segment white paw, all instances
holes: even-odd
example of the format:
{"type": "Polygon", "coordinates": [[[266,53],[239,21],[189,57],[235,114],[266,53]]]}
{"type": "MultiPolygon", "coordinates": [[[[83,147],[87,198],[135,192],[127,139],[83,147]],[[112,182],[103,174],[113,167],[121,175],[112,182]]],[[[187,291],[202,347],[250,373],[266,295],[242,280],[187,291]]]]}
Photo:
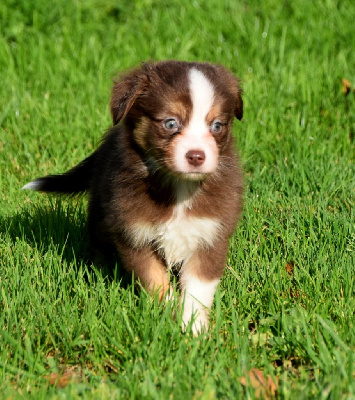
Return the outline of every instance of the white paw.
{"type": "Polygon", "coordinates": [[[190,328],[192,331],[194,336],[197,336],[203,332],[206,332],[208,329],[208,310],[202,305],[198,303],[194,302],[189,302],[185,302],[184,307],[182,326],[182,331],[185,332],[190,328]]]}
{"type": "MultiPolygon", "coordinates": [[[[208,319],[207,317],[195,316],[193,322],[191,326],[191,329],[194,336],[197,336],[204,332],[208,331],[208,319]]],[[[182,324],[182,332],[186,332],[188,328],[191,321],[191,319],[188,321],[184,321],[182,324]]]]}
{"type": "Polygon", "coordinates": [[[204,331],[208,330],[209,311],[213,301],[214,294],[216,290],[219,280],[217,279],[210,281],[201,280],[201,279],[187,272],[185,272],[182,277],[182,293],[183,319],[182,328],[184,332],[190,325],[193,333],[196,336],[204,331]]]}

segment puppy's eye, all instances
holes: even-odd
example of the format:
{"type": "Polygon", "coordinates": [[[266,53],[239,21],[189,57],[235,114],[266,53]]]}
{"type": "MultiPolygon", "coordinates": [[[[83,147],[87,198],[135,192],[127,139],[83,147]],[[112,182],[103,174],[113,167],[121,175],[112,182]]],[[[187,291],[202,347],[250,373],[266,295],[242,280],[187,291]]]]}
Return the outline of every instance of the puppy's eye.
{"type": "Polygon", "coordinates": [[[173,118],[169,118],[165,120],[164,119],[163,124],[164,128],[170,131],[172,131],[178,129],[178,122],[173,118]]]}
{"type": "Polygon", "coordinates": [[[221,132],[223,128],[223,124],[222,122],[217,120],[218,121],[214,121],[210,128],[211,132],[212,133],[214,134],[219,133],[221,132]]]}

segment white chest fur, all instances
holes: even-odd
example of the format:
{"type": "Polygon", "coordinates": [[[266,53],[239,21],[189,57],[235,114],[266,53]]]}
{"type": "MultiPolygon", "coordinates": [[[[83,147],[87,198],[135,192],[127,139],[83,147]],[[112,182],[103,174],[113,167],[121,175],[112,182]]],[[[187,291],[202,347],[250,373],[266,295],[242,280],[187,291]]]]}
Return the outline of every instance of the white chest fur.
{"type": "Polygon", "coordinates": [[[185,261],[190,258],[199,247],[208,247],[212,245],[218,234],[220,227],[220,221],[210,218],[200,218],[188,216],[179,208],[170,219],[164,223],[154,225],[147,223],[136,223],[131,230],[131,236],[136,247],[142,247],[151,243],[163,254],[167,264],[170,267],[185,261]]]}

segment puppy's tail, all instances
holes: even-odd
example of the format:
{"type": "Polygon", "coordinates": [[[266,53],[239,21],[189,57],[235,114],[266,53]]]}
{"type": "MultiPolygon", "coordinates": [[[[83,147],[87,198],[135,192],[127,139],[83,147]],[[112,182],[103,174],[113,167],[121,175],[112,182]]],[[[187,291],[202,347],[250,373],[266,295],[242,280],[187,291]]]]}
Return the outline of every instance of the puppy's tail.
{"type": "Polygon", "coordinates": [[[67,194],[71,194],[82,193],[89,189],[90,182],[92,178],[95,166],[96,153],[93,154],[65,173],[57,175],[51,175],[39,178],[26,184],[22,189],[26,189],[45,192],[53,192],[67,194]]]}

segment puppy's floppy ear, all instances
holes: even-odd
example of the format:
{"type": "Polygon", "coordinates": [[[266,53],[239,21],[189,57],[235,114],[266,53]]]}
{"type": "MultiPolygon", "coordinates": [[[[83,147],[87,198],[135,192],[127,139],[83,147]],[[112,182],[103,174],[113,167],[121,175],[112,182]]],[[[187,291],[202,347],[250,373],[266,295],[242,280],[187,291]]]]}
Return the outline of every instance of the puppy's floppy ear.
{"type": "Polygon", "coordinates": [[[243,116],[243,105],[242,94],[242,90],[239,88],[238,94],[236,96],[236,100],[235,115],[238,120],[242,120],[243,116]]]}
{"type": "Polygon", "coordinates": [[[237,119],[240,120],[243,118],[243,102],[242,97],[243,91],[240,84],[240,79],[238,78],[227,69],[224,67],[219,65],[215,65],[219,74],[227,84],[227,88],[231,93],[234,99],[234,114],[237,119]]]}
{"type": "Polygon", "coordinates": [[[121,76],[119,80],[115,81],[112,90],[112,95],[110,105],[111,113],[114,125],[118,124],[127,114],[139,96],[148,90],[149,82],[149,77],[147,72],[147,66],[143,65],[142,67],[131,71],[125,75],[121,76]]]}
{"type": "Polygon", "coordinates": [[[235,103],[235,117],[240,121],[243,117],[243,101],[242,97],[243,91],[240,85],[240,79],[238,78],[228,71],[228,74],[229,88],[232,93],[234,97],[235,103]]]}

